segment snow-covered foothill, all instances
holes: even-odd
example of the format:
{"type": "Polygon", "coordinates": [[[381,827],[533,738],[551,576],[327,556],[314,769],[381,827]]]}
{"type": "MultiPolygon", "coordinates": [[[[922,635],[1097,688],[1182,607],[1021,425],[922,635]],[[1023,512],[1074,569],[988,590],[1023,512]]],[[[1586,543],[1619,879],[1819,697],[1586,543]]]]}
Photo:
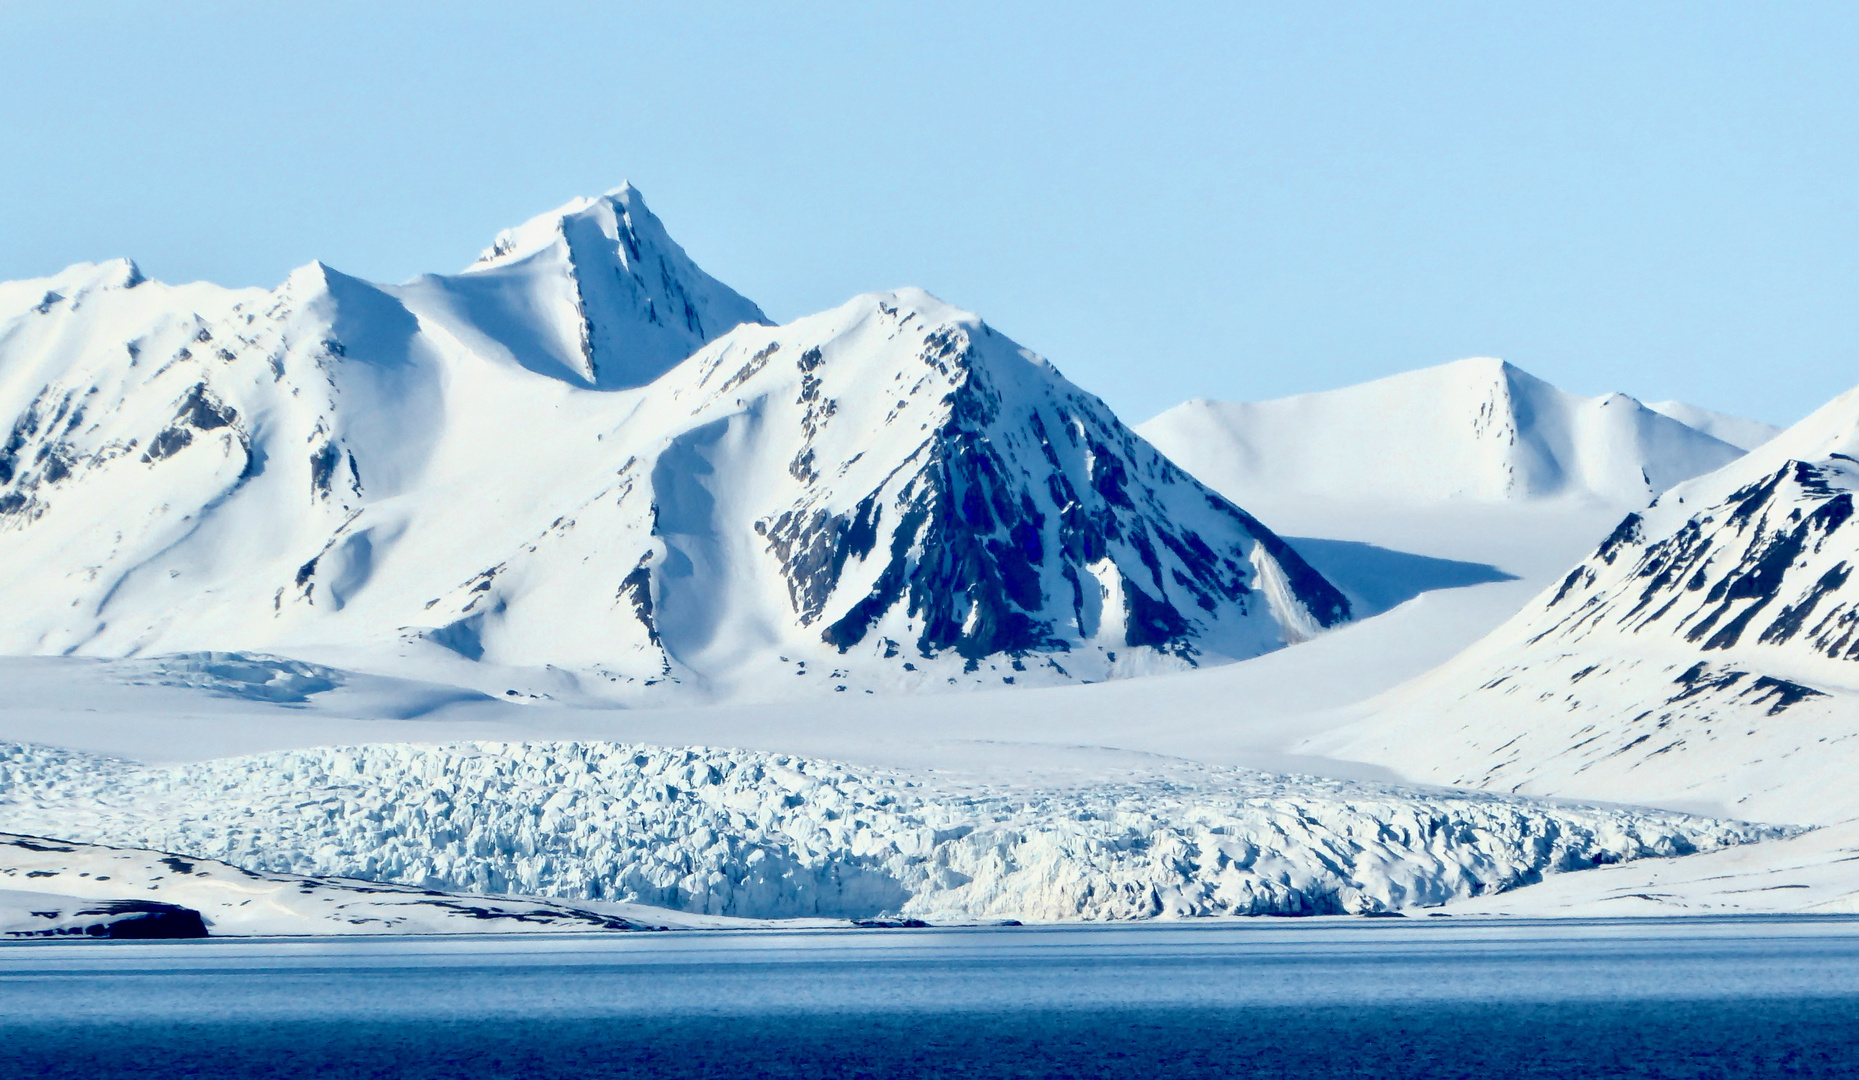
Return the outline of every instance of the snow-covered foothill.
{"type": "Polygon", "coordinates": [[[1645,861],[1599,869],[1594,873],[1558,876],[1528,889],[1452,902],[1441,909],[1451,915],[1598,918],[1629,916],[1798,914],[1859,914],[1859,881],[1851,868],[1859,859],[1859,823],[1850,822],[1816,829],[1784,840],[1717,851],[1674,860],[1645,861]]]}
{"type": "Polygon", "coordinates": [[[1473,358],[1339,389],[1262,402],[1188,401],[1138,426],[1138,431],[1188,471],[1235,500],[1271,499],[1278,494],[1407,506],[1451,500],[1490,501],[1577,498],[1638,507],[1673,484],[1719,467],[1740,456],[1742,449],[1648,408],[1624,393],[1588,398],[1565,392],[1499,359],[1473,358]]]}
{"type": "Polygon", "coordinates": [[[1740,461],[1667,491],[1649,509],[1626,516],[1597,549],[1504,625],[1451,662],[1366,708],[1370,718],[1312,740],[1310,750],[1379,763],[1416,779],[1504,790],[1691,807],[1767,820],[1830,824],[1859,815],[1859,798],[1850,782],[1859,746],[1859,583],[1849,582],[1859,558],[1859,528],[1851,524],[1854,491],[1859,488],[1859,389],[1843,395],[1740,461]]]}
{"type": "Polygon", "coordinates": [[[698,914],[764,918],[904,916],[932,920],[1014,919],[1048,921],[1207,915],[1362,913],[1420,907],[1530,884],[1545,876],[1633,859],[1674,856],[1785,836],[1787,830],[1652,811],[1556,804],[1505,796],[1394,788],[1181,764],[1062,785],[994,785],[947,774],[910,774],[765,753],[602,743],[480,744],[433,747],[389,745],[307,750],[162,768],[42,747],[10,745],[0,757],[0,811],[14,829],[219,860],[256,871],[370,879],[433,888],[640,903],[698,914]]]}
{"type": "Polygon", "coordinates": [[[114,939],[189,938],[206,937],[207,930],[198,912],[159,901],[143,900],[96,900],[43,892],[0,889],[0,939],[85,937],[114,939]]]}
{"type": "Polygon", "coordinates": [[[0,833],[0,936],[54,936],[143,937],[574,932],[676,928],[722,928],[745,924],[619,903],[574,904],[519,896],[489,896],[327,876],[305,876],[244,869],[214,860],[150,850],[0,833]]]}

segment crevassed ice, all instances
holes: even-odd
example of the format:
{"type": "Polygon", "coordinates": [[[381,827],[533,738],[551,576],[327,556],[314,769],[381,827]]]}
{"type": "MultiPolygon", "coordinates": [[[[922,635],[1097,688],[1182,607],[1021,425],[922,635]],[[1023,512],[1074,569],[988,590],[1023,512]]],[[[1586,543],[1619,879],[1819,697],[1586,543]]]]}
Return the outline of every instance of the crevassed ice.
{"type": "Polygon", "coordinates": [[[1521,798],[1440,790],[1415,790],[1188,765],[1075,788],[968,783],[942,773],[919,776],[770,753],[600,743],[471,743],[437,747],[382,745],[304,750],[160,768],[44,747],[0,743],[0,809],[10,831],[165,850],[263,870],[360,878],[485,892],[631,901],[705,914],[768,918],[894,914],[932,919],[1016,918],[1031,921],[1201,915],[1371,912],[1429,905],[1531,883],[1548,874],[1639,858],[1678,855],[1786,835],[1784,829],[1652,811],[1548,804],[1521,798]]]}

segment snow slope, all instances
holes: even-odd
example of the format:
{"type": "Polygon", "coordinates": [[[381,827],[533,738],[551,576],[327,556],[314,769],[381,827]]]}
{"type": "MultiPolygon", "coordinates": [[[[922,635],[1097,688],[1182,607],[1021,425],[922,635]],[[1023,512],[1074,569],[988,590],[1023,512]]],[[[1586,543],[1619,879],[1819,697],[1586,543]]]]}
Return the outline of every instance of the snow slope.
{"type": "MultiPolygon", "coordinates": [[[[1333,646],[1335,667],[1315,678],[1360,688],[1365,699],[1423,673],[1493,630],[1586,553],[1628,512],[1645,506],[1652,488],[1732,460],[1740,451],[1658,415],[1619,395],[1589,400],[1556,389],[1501,361],[1475,358],[1342,389],[1259,403],[1187,402],[1138,427],[1140,432],[1203,481],[1262,516],[1351,601],[1356,616],[1392,620],[1381,633],[1355,635],[1364,648],[1345,657],[1333,646]]],[[[1292,742],[1348,720],[1332,708],[1269,724],[1292,742]]]]}
{"type": "Polygon", "coordinates": [[[1709,410],[1682,402],[1668,401],[1646,403],[1646,408],[1671,418],[1745,451],[1752,450],[1772,439],[1784,429],[1775,425],[1709,410]]]}
{"type": "Polygon", "coordinates": [[[355,665],[439,669],[466,685],[511,683],[470,667],[526,669],[523,679],[553,686],[555,669],[621,697],[654,685],[695,700],[732,692],[762,697],[1102,678],[1254,656],[1346,621],[1350,603],[1253,517],[1194,482],[1038,357],[919,290],[870,295],[783,328],[762,327],[758,310],[693,267],[629,188],[580,202],[506,233],[470,272],[380,288],[314,263],[268,294],[210,292],[184,311],[125,264],[10,288],[17,315],[0,325],[0,407],[15,417],[0,457],[0,559],[16,571],[0,584],[0,649],[14,653],[121,655],[261,648],[304,657],[334,647],[355,665]]]}
{"type": "Polygon", "coordinates": [[[758,307],[703,271],[670,236],[633,187],[625,184],[598,198],[581,198],[499,234],[474,264],[459,275],[425,275],[389,291],[435,333],[455,338],[480,355],[505,355],[530,370],[592,388],[619,389],[642,387],[733,326],[769,322],[758,307]]]}
{"type": "Polygon", "coordinates": [[[1507,790],[1707,808],[1771,820],[1831,823],[1859,816],[1859,799],[1849,782],[1859,727],[1859,586],[1848,582],[1859,555],[1859,533],[1850,524],[1859,464],[1859,389],[1843,395],[1739,462],[1669,490],[1648,510],[1628,515],[1591,555],[1505,625],[1437,671],[1389,694],[1367,721],[1313,740],[1311,750],[1380,763],[1415,778],[1507,790]]]}
{"type": "Polygon", "coordinates": [[[961,921],[992,917],[1044,921],[1222,914],[1317,914],[1392,910],[1518,887],[1547,875],[1631,859],[1679,855],[1786,835],[1783,830],[1648,811],[1554,804],[1494,795],[1393,788],[1184,765],[1092,777],[1070,786],[990,784],[953,774],[905,774],[777,754],[589,742],[318,749],[155,769],[116,759],[14,744],[0,751],[0,809],[10,828],[225,861],[252,870],[374,879],[428,887],[645,903],[699,914],[760,917],[899,915],[961,921]]]}
{"type": "Polygon", "coordinates": [[[488,896],[382,883],[245,870],[220,862],[153,851],[0,833],[0,936],[149,936],[149,928],[119,925],[146,915],[192,914],[195,928],[211,936],[570,932],[747,925],[618,903],[571,904],[526,897],[488,896]]]}
{"type": "Polygon", "coordinates": [[[1859,859],[1859,825],[1847,822],[1778,841],[1706,853],[1675,860],[1645,861],[1599,869],[1593,873],[1560,876],[1523,890],[1454,902],[1442,907],[1445,913],[1470,916],[1515,915],[1534,918],[1761,914],[1859,914],[1859,881],[1851,868],[1859,859]]]}
{"type": "Polygon", "coordinates": [[[1243,501],[1284,494],[1405,505],[1453,500],[1493,501],[1573,497],[1638,506],[1673,484],[1735,460],[1741,449],[1649,409],[1624,394],[1587,399],[1560,390],[1503,361],[1477,357],[1345,388],[1259,403],[1188,401],[1139,426],[1138,430],[1179,465],[1230,497],[1243,501]]]}

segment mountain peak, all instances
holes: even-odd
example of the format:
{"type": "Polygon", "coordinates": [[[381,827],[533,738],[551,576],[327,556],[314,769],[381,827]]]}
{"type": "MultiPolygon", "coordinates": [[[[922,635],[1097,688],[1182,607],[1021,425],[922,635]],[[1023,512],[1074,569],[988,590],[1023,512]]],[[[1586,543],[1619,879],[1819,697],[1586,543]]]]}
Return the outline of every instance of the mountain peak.
{"type": "Polygon", "coordinates": [[[1282,497],[1367,498],[1378,502],[1427,503],[1447,499],[1494,501],[1573,496],[1639,507],[1668,486],[1735,460],[1741,450],[1656,412],[1623,394],[1590,399],[1570,394],[1501,359],[1478,356],[1335,390],[1263,402],[1206,402],[1171,410],[1138,427],[1142,434],[1196,475],[1242,504],[1282,497]]]}
{"type": "Polygon", "coordinates": [[[124,256],[99,264],[105,287],[131,289],[143,284],[148,280],[134,261],[124,256]]]}
{"type": "Polygon", "coordinates": [[[424,316],[491,340],[520,366],[583,386],[601,389],[629,389],[645,385],[710,341],[741,324],[769,322],[759,307],[698,267],[628,183],[599,196],[577,198],[499,234],[476,262],[458,275],[429,275],[402,286],[397,293],[424,316]]]}
{"type": "Polygon", "coordinates": [[[1524,370],[1502,358],[1487,356],[1475,356],[1392,376],[1391,378],[1421,377],[1430,372],[1439,373],[1450,372],[1456,375],[1489,378],[1507,377],[1519,374],[1528,375],[1524,370]]]}
{"type": "Polygon", "coordinates": [[[646,399],[602,444],[611,486],[440,598],[416,614],[432,642],[503,663],[597,663],[633,683],[673,680],[695,687],[787,686],[837,692],[885,686],[931,688],[1095,679],[1253,656],[1348,620],[1349,602],[1259,521],[1185,476],[1123,426],[1105,406],[977,318],[914,288],[865,295],[782,327],[739,327],[645,389],[646,399]],[[586,586],[564,587],[568,575],[587,575],[586,586]]]}
{"type": "Polygon", "coordinates": [[[669,240],[660,222],[647,206],[640,192],[626,180],[598,196],[577,196],[555,208],[530,218],[516,226],[500,231],[465,272],[470,273],[520,261],[563,241],[573,222],[590,221],[616,241],[622,229],[645,227],[669,240]],[[639,219],[636,223],[629,220],[635,216],[639,219]]]}
{"type": "Polygon", "coordinates": [[[332,276],[344,276],[320,260],[313,260],[290,271],[279,290],[293,293],[312,292],[327,289],[332,276]]]}
{"type": "Polygon", "coordinates": [[[44,293],[57,293],[62,297],[100,289],[134,289],[148,280],[134,261],[127,258],[116,258],[99,262],[81,262],[70,265],[50,277],[28,281],[4,283],[3,287],[31,292],[35,289],[44,293]]]}

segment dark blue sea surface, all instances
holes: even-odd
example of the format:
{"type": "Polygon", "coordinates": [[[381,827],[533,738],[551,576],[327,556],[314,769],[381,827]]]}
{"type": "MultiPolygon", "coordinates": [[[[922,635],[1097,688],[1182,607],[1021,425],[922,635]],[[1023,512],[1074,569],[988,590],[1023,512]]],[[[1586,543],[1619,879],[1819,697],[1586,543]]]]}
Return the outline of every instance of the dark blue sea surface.
{"type": "Polygon", "coordinates": [[[519,1078],[686,1077],[1758,1077],[1859,1075],[1859,919],[1774,918],[1598,921],[1254,920],[1106,927],[672,933],[601,936],[24,944],[0,947],[0,1076],[99,1077],[129,1076],[519,1078]]]}

